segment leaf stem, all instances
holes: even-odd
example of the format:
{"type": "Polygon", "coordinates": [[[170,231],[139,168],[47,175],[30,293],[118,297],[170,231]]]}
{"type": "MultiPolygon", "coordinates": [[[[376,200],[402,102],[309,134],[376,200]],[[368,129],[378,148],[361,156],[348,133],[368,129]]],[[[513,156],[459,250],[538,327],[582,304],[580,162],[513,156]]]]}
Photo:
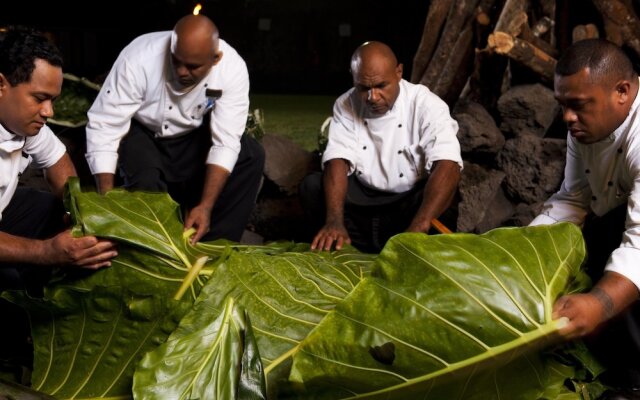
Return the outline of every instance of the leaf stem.
{"type": "Polygon", "coordinates": [[[174,300],[180,300],[183,296],[188,288],[189,288],[200,271],[208,259],[207,255],[202,257],[198,258],[189,271],[183,281],[181,286],[174,296],[174,300]]]}

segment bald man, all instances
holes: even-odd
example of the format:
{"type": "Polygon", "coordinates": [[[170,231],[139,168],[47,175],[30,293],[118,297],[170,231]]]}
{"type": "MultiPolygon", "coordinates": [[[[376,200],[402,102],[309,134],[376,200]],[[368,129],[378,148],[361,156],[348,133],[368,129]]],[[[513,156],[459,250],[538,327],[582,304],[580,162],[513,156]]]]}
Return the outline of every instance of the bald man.
{"type": "Polygon", "coordinates": [[[403,68],[390,48],[381,42],[367,42],[356,49],[351,60],[351,70],[354,87],[338,98],[334,106],[327,147],[322,156],[323,174],[316,173],[304,178],[300,188],[301,200],[306,211],[319,229],[313,238],[311,248],[315,250],[340,249],[346,242],[365,252],[379,252],[390,236],[403,231],[428,233],[431,228],[431,221],[445,212],[451,204],[456,194],[462,166],[459,142],[456,137],[458,125],[450,116],[448,106],[425,86],[412,84],[402,79],[403,68]]]}
{"type": "Polygon", "coordinates": [[[126,189],[168,193],[180,204],[185,216],[185,229],[195,228],[196,232],[191,238],[192,242],[222,238],[239,242],[255,202],[262,176],[264,161],[264,151],[253,138],[243,135],[249,108],[249,81],[247,67],[240,55],[219,36],[218,28],[204,15],[188,15],[179,20],[173,30],[141,35],[123,49],[108,75],[94,103],[88,113],[86,158],[100,194],[114,188],[116,171],[120,174],[126,189]]]}

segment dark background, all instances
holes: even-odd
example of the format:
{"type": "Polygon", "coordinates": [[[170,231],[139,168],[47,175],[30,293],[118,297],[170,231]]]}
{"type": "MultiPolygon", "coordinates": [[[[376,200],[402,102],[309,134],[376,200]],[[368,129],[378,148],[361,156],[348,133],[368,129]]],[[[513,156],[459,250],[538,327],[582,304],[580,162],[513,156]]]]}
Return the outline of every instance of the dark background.
{"type": "MultiPolygon", "coordinates": [[[[360,44],[367,40],[382,40],[392,47],[405,67],[404,77],[408,80],[414,55],[420,41],[429,5],[429,0],[404,0],[390,1],[350,0],[204,0],[199,2],[203,7],[200,13],[208,16],[218,25],[222,38],[238,50],[248,64],[253,93],[271,93],[340,94],[351,86],[351,78],[348,71],[351,53],[360,44]],[[340,34],[340,27],[344,28],[347,23],[351,35],[340,34]],[[265,22],[270,28],[264,31],[265,22]]],[[[198,2],[177,0],[117,0],[97,2],[11,0],[11,8],[5,8],[0,15],[0,27],[15,24],[28,25],[50,33],[65,57],[65,71],[100,83],[121,49],[141,33],[171,29],[179,18],[190,13],[198,2]]]]}

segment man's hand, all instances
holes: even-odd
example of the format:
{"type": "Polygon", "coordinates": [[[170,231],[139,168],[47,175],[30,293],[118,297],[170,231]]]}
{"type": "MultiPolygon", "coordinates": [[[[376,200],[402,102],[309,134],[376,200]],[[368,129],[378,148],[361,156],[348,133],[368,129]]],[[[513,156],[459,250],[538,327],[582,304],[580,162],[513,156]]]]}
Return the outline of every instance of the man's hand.
{"type": "Polygon", "coordinates": [[[43,264],[62,265],[69,265],[91,269],[96,269],[111,265],[111,259],[118,255],[114,243],[108,240],[100,239],[93,236],[87,236],[76,238],[72,236],[70,230],[66,230],[52,238],[42,242],[43,246],[43,256],[41,261],[43,264]]]}
{"type": "Polygon", "coordinates": [[[560,335],[567,339],[573,339],[587,335],[591,333],[602,323],[607,319],[605,309],[603,305],[597,297],[590,293],[563,296],[558,299],[553,308],[553,319],[558,319],[565,316],[569,321],[567,325],[559,331],[560,335]]]}
{"type": "Polygon", "coordinates": [[[335,224],[328,223],[323,226],[313,239],[311,246],[311,250],[324,250],[329,251],[334,243],[335,241],[335,250],[341,250],[344,244],[351,244],[351,239],[343,223],[333,223],[335,224]]]}
{"type": "Polygon", "coordinates": [[[212,209],[201,204],[195,207],[188,212],[186,220],[184,226],[186,231],[192,227],[196,229],[196,233],[190,238],[190,243],[193,245],[199,241],[205,234],[209,232],[210,228],[210,221],[212,209]]]}
{"type": "Polygon", "coordinates": [[[567,317],[569,321],[568,325],[563,328],[558,332],[565,338],[572,339],[590,334],[601,324],[624,311],[634,302],[638,299],[638,290],[633,282],[622,275],[615,272],[605,272],[604,276],[600,279],[589,293],[563,296],[556,301],[553,310],[553,318],[567,317]]]}
{"type": "Polygon", "coordinates": [[[109,191],[113,189],[115,180],[115,175],[110,173],[99,173],[94,175],[95,180],[97,188],[97,192],[100,194],[104,194],[109,191]]]}

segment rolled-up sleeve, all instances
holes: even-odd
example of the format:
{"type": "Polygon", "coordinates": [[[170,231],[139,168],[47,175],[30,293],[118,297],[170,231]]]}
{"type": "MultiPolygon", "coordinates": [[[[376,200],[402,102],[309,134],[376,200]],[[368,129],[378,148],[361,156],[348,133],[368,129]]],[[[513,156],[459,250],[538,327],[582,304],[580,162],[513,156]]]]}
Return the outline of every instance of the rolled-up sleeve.
{"type": "Polygon", "coordinates": [[[322,156],[322,167],[327,162],[333,159],[343,159],[349,162],[349,175],[353,173],[355,168],[354,162],[355,158],[354,149],[356,148],[357,140],[355,129],[355,121],[354,114],[349,96],[350,91],[338,98],[334,104],[332,120],[329,126],[328,142],[325,150],[322,156]]]}
{"type": "Polygon", "coordinates": [[[422,132],[421,135],[419,145],[424,151],[426,160],[425,167],[426,173],[430,172],[434,162],[441,160],[449,160],[457,163],[462,170],[463,166],[460,144],[457,138],[458,124],[450,115],[449,109],[446,103],[432,93],[427,92],[427,94],[417,106],[423,111],[420,123],[422,132]]]}
{"type": "Polygon", "coordinates": [[[640,154],[634,159],[630,160],[630,170],[634,177],[633,186],[628,199],[627,206],[627,216],[625,224],[625,231],[622,238],[620,246],[612,253],[604,270],[619,273],[634,283],[640,291],[640,154]]]}
{"type": "Polygon", "coordinates": [[[211,116],[211,123],[212,145],[207,158],[207,164],[219,165],[229,171],[233,170],[240,151],[240,140],[245,130],[249,109],[249,76],[245,62],[239,56],[235,62],[225,65],[225,70],[220,72],[224,75],[225,82],[223,88],[222,96],[217,100],[211,116]]]}
{"type": "Polygon", "coordinates": [[[126,60],[126,56],[124,52],[118,59],[106,79],[96,99],[88,112],[88,122],[86,128],[87,151],[86,158],[92,174],[103,173],[115,173],[117,167],[118,149],[121,140],[129,130],[132,118],[142,103],[142,91],[136,82],[144,82],[144,77],[136,75],[136,72],[126,60]]]}

